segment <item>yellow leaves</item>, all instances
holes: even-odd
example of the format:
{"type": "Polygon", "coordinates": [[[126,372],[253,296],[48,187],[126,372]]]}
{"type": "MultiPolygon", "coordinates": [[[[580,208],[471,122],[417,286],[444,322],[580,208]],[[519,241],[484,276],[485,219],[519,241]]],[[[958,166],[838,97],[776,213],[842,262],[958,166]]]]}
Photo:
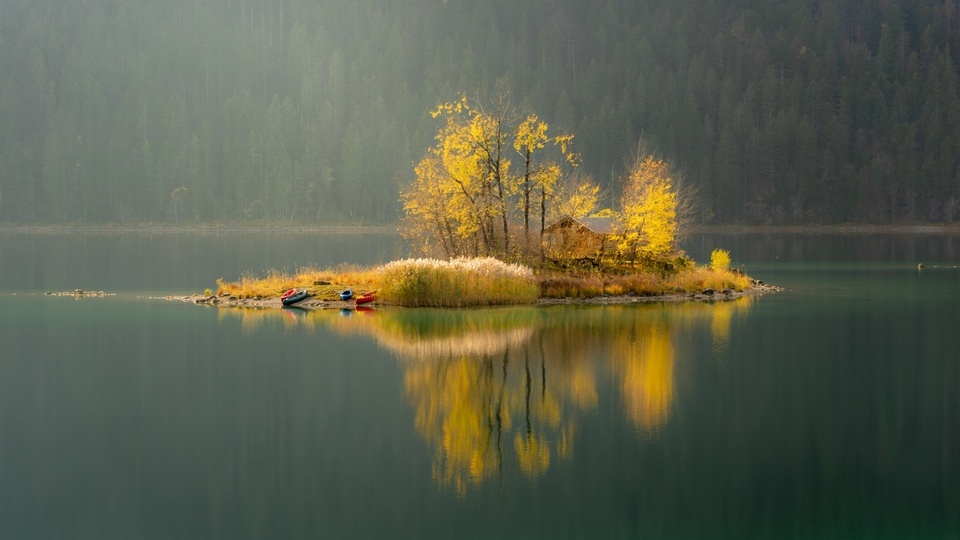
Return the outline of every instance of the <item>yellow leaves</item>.
{"type": "Polygon", "coordinates": [[[532,153],[543,148],[547,138],[548,125],[544,122],[540,122],[536,115],[530,115],[522,122],[517,127],[514,142],[514,147],[516,151],[522,154],[532,153]]]}
{"type": "Polygon", "coordinates": [[[521,471],[530,478],[535,479],[543,475],[549,467],[550,463],[550,446],[542,441],[535,435],[522,436],[517,433],[514,444],[521,471]]]}
{"type": "Polygon", "coordinates": [[[467,96],[462,94],[458,101],[439,104],[436,109],[430,111],[431,117],[436,118],[441,115],[445,115],[449,116],[462,114],[471,110],[467,96]]]}
{"type": "Polygon", "coordinates": [[[729,251],[721,249],[716,249],[711,252],[710,263],[711,270],[720,271],[725,271],[729,269],[731,262],[730,254],[729,251]]]}
{"type": "Polygon", "coordinates": [[[638,208],[638,216],[641,222],[641,229],[645,238],[645,245],[641,246],[641,251],[652,257],[664,257],[670,254],[674,249],[674,241],[676,233],[676,196],[668,181],[661,183],[657,183],[649,187],[638,208]]]}
{"type": "Polygon", "coordinates": [[[569,149],[575,135],[570,134],[566,134],[555,137],[554,140],[555,145],[559,146],[562,154],[571,166],[576,167],[579,165],[580,159],[579,153],[573,152],[569,149]]]}
{"type": "MultiPolygon", "coordinates": [[[[563,174],[563,162],[575,167],[579,156],[571,151],[573,135],[549,136],[549,126],[533,113],[514,124],[514,112],[501,94],[492,114],[461,95],[459,100],[440,104],[429,113],[434,118],[443,117],[444,122],[435,136],[436,144],[427,150],[424,161],[413,169],[418,179],[404,194],[404,228],[425,254],[434,255],[429,249],[443,246],[444,254],[450,257],[469,255],[495,255],[508,257],[516,254],[509,244],[519,235],[512,224],[522,223],[527,242],[531,218],[544,217],[549,196],[563,174]],[[521,155],[519,168],[506,156],[511,146],[521,155]],[[443,204],[429,204],[430,212],[422,211],[428,204],[422,201],[439,196],[443,204]],[[560,150],[547,153],[548,142],[560,150]],[[417,235],[432,237],[426,241],[417,235]]],[[[588,207],[589,193],[578,202],[581,207],[588,207]]]]}
{"type": "Polygon", "coordinates": [[[638,427],[651,433],[666,424],[674,397],[674,375],[673,371],[675,354],[671,340],[671,332],[668,325],[652,324],[645,327],[637,327],[635,335],[624,334],[614,342],[615,359],[626,416],[638,427]]]}
{"type": "Polygon", "coordinates": [[[643,160],[638,160],[629,172],[628,179],[621,200],[621,212],[618,227],[620,231],[617,237],[618,247],[622,252],[634,257],[653,259],[666,257],[674,252],[677,234],[677,211],[678,201],[677,194],[673,187],[668,164],[663,160],[648,156],[643,160]]]}
{"type": "Polygon", "coordinates": [[[561,186],[557,190],[555,199],[555,209],[552,215],[556,218],[569,217],[578,218],[590,216],[594,213],[600,197],[600,187],[589,179],[580,178],[561,186]]]}

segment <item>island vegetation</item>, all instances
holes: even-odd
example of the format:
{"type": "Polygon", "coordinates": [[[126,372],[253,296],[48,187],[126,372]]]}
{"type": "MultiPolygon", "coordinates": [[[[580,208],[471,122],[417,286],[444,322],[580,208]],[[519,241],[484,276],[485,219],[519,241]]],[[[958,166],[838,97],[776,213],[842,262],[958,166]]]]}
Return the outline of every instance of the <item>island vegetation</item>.
{"type": "Polygon", "coordinates": [[[377,290],[381,301],[407,306],[466,306],[534,303],[543,298],[647,297],[713,291],[745,292],[757,283],[732,267],[729,251],[714,250],[709,266],[699,266],[677,247],[692,206],[690,191],[685,189],[682,176],[669,162],[648,152],[641,142],[625,177],[617,209],[598,207],[600,187],[578,170],[579,156],[573,149],[574,135],[554,132],[534,113],[521,111],[510,104],[510,88],[501,81],[492,99],[462,97],[438,106],[432,115],[443,120],[434,140],[414,169],[414,182],[401,194],[405,212],[401,231],[422,258],[401,260],[373,268],[305,269],[293,275],[275,271],[266,278],[248,276],[235,283],[218,282],[218,297],[270,298],[292,288],[306,288],[316,299],[337,300],[340,288],[377,290]]]}

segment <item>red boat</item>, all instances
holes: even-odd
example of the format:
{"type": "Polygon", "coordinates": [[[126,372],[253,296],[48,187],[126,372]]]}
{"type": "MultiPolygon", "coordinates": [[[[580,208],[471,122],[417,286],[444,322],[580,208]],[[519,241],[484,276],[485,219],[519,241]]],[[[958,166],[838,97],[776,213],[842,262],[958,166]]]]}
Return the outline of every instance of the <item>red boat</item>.
{"type": "Polygon", "coordinates": [[[360,305],[372,302],[376,300],[376,291],[369,291],[356,298],[355,302],[358,305],[360,305]]]}
{"type": "Polygon", "coordinates": [[[289,306],[306,299],[309,295],[307,289],[290,289],[281,295],[281,301],[284,306],[289,306]]]}

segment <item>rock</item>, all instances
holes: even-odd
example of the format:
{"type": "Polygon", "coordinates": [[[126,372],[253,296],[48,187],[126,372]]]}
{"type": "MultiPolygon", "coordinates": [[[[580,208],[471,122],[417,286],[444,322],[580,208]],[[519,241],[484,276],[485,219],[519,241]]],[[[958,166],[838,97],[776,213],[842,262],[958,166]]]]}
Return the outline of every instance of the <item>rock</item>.
{"type": "Polygon", "coordinates": [[[711,296],[715,294],[715,293],[714,289],[710,288],[708,288],[704,290],[703,289],[702,294],[709,296],[711,296]]]}

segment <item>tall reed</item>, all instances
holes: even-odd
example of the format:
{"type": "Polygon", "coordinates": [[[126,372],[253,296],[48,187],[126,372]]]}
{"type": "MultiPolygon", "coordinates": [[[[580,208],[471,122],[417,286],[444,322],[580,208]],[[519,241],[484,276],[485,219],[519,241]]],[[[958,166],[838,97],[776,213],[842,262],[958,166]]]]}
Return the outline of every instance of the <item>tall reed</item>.
{"type": "Polygon", "coordinates": [[[532,270],[524,266],[505,263],[499,260],[487,257],[446,261],[434,259],[408,259],[391,262],[378,269],[378,288],[381,298],[391,303],[413,307],[459,307],[535,303],[539,295],[539,287],[532,270]]]}

